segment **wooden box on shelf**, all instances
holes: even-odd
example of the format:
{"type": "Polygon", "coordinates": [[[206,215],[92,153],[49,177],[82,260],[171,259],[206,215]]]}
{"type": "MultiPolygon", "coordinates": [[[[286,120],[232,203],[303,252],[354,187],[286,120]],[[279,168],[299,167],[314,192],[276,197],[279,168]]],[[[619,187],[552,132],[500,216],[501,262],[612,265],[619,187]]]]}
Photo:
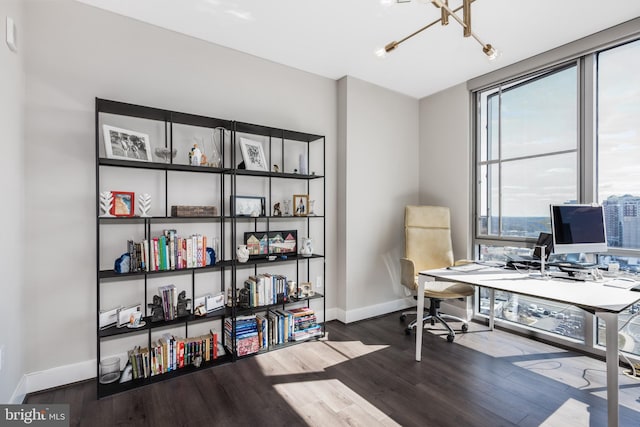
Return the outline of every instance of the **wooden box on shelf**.
{"type": "Polygon", "coordinates": [[[200,217],[217,216],[217,208],[214,206],[194,206],[173,205],[171,208],[171,216],[176,217],[200,217]]]}

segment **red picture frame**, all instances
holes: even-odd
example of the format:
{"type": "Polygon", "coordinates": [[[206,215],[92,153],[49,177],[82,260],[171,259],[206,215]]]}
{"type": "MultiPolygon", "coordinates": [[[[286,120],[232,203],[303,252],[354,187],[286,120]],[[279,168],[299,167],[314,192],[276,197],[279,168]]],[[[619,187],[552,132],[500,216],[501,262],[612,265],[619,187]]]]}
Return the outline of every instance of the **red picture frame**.
{"type": "Polygon", "coordinates": [[[112,191],[113,199],[113,203],[109,213],[117,217],[133,217],[135,214],[135,192],[112,191]]]}

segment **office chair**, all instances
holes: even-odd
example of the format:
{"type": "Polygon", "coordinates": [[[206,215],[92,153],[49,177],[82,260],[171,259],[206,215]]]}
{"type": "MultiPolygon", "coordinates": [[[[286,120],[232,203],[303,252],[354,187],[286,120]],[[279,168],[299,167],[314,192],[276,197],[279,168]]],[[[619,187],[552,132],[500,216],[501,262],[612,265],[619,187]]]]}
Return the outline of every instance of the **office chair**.
{"type": "MultiPolygon", "coordinates": [[[[454,265],[450,226],[450,213],[448,208],[433,206],[405,206],[405,258],[400,258],[401,268],[401,283],[413,291],[417,300],[418,278],[418,271],[448,267],[454,265]]],[[[440,302],[446,299],[458,299],[473,295],[475,291],[474,286],[452,282],[428,281],[425,285],[424,297],[430,300],[429,312],[422,319],[423,324],[428,321],[434,326],[437,320],[448,330],[447,341],[453,342],[455,335],[454,329],[444,320],[448,319],[462,322],[462,331],[466,332],[468,328],[467,322],[460,318],[439,312],[440,302]]],[[[408,335],[417,324],[417,319],[407,326],[405,331],[408,335]]],[[[415,312],[402,312],[400,319],[403,322],[408,314],[415,314],[415,312]]],[[[460,261],[455,264],[465,263],[469,261],[460,261]]]]}

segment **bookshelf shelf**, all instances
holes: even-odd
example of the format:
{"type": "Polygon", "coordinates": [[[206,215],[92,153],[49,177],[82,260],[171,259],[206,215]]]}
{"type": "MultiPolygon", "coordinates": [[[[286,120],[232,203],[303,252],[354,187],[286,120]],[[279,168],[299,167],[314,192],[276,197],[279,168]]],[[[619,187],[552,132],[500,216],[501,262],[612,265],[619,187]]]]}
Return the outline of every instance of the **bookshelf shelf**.
{"type": "MultiPolygon", "coordinates": [[[[240,289],[245,289],[247,280],[271,272],[279,277],[298,283],[309,283],[316,278],[324,283],[326,269],[324,253],[326,236],[325,213],[325,140],[323,136],[136,105],[97,98],[95,120],[96,206],[96,242],[97,324],[100,325],[100,310],[115,306],[140,306],[144,325],[138,328],[116,327],[97,328],[97,378],[100,378],[100,360],[115,355],[126,355],[121,361],[140,364],[139,354],[149,358],[148,363],[155,363],[153,358],[166,342],[194,339],[208,342],[217,336],[219,347],[225,354],[200,366],[189,366],[161,374],[119,383],[102,384],[97,380],[97,394],[99,398],[238,360],[245,351],[236,346],[245,338],[246,330],[238,329],[247,316],[282,323],[290,310],[303,308],[313,313],[306,321],[317,334],[324,335],[324,314],[326,310],[324,287],[312,296],[244,309],[238,305],[240,289]],[[238,262],[236,248],[243,243],[244,233],[284,229],[314,239],[315,254],[307,257],[298,254],[300,248],[270,261],[265,255],[252,257],[245,263],[238,262]],[[100,192],[118,190],[151,195],[151,216],[100,217],[100,192]],[[207,243],[195,249],[202,257],[206,256],[206,247],[215,247],[216,264],[177,269],[181,249],[168,243],[173,235],[179,236],[183,228],[186,235],[206,235],[207,243]],[[291,199],[294,194],[312,194],[318,204],[317,215],[303,216],[275,216],[271,207],[276,202],[291,199]],[[239,168],[242,159],[241,138],[247,138],[262,144],[268,165],[279,165],[280,172],[239,168]],[[151,322],[151,303],[159,292],[163,310],[177,310],[174,295],[182,291],[191,304],[186,307],[190,314],[167,321],[151,322]],[[266,204],[264,217],[234,216],[229,202],[235,195],[263,197],[266,204]],[[224,295],[225,305],[202,316],[195,316],[194,300],[203,300],[204,295],[224,295]],[[218,143],[219,161],[213,162],[217,167],[187,165],[196,143],[205,155],[216,155],[212,148],[218,143]],[[173,206],[216,206],[215,216],[170,216],[173,206]],[[116,274],[112,265],[125,247],[137,271],[116,274]],[[147,136],[149,145],[136,145],[150,161],[128,160],[127,143],[133,148],[140,134],[147,136]],[[175,284],[174,294],[163,294],[162,289],[175,284]],[[176,151],[167,162],[160,155],[176,151]],[[116,134],[102,126],[120,129],[116,134]],[[113,351],[120,345],[130,347],[113,351]],[[158,254],[154,245],[158,236],[158,254]],[[138,342],[133,350],[130,342],[138,342]]],[[[264,342],[260,353],[302,341],[273,344],[264,342]]],[[[278,292],[287,292],[289,288],[281,282],[278,292]]],[[[166,357],[178,357],[169,348],[166,357]]],[[[291,320],[290,331],[293,337],[294,324],[291,320]]]]}

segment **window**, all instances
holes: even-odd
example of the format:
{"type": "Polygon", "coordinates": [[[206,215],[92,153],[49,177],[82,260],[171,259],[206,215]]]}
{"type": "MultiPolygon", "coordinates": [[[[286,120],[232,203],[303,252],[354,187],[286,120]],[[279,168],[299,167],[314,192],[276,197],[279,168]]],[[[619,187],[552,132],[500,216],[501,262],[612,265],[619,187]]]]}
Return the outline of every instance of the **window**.
{"type": "Polygon", "coordinates": [[[578,200],[578,126],[577,65],[573,63],[563,68],[496,87],[479,94],[479,146],[477,150],[479,157],[477,167],[479,187],[477,191],[478,213],[477,235],[506,240],[517,238],[536,238],[540,231],[550,231],[549,204],[578,200]]]}
{"type": "MultiPolygon", "coordinates": [[[[476,211],[474,247],[480,259],[499,260],[510,254],[523,254],[540,232],[550,232],[549,204],[596,201],[604,206],[609,250],[597,258],[600,263],[617,262],[626,274],[640,274],[640,130],[640,74],[634,71],[640,69],[640,41],[636,40],[584,55],[563,65],[537,71],[529,76],[504,81],[475,91],[476,143],[476,184],[474,196],[476,211]]],[[[604,324],[594,316],[572,306],[555,306],[551,303],[502,292],[496,295],[496,317],[516,326],[546,331],[570,345],[593,347],[604,346],[604,324]]],[[[619,316],[621,350],[640,356],[640,303],[619,316]]],[[[477,312],[485,315],[489,311],[488,292],[480,290],[477,312]]]]}

